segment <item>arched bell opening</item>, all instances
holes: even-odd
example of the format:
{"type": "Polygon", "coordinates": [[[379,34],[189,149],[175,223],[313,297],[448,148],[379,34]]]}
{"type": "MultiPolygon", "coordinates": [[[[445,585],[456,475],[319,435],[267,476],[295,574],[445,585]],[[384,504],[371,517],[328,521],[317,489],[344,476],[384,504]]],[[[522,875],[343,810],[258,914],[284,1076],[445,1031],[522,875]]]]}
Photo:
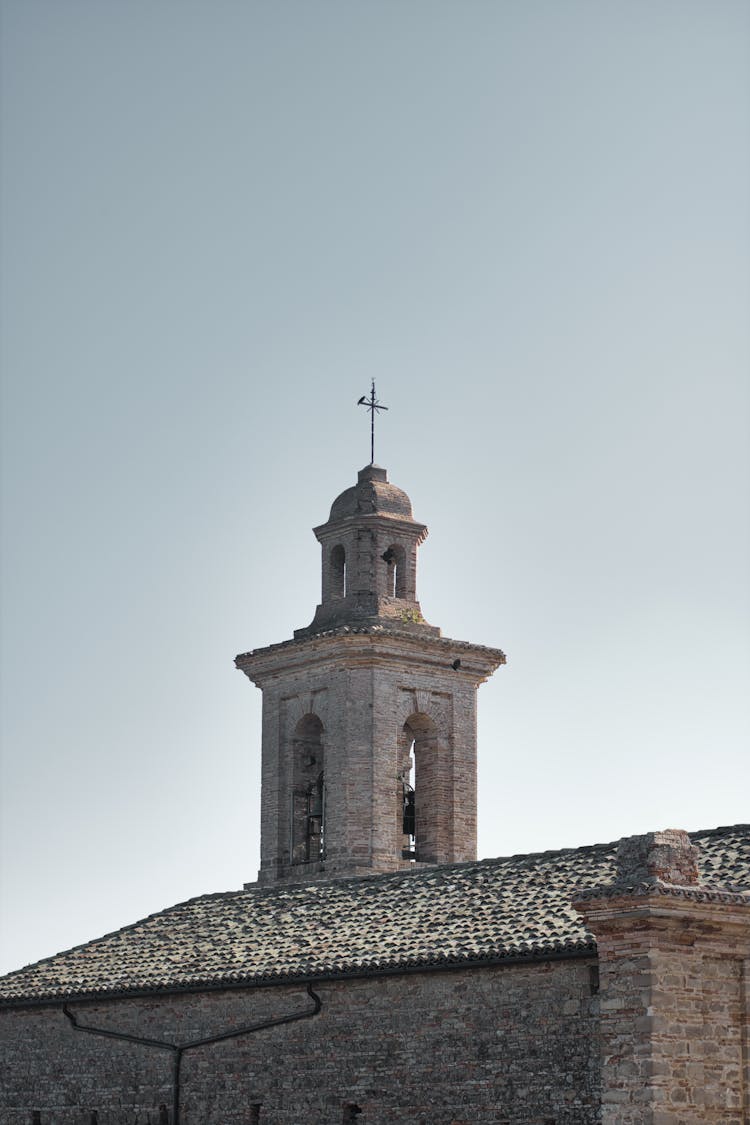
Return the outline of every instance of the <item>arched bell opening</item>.
{"type": "Polygon", "coordinates": [[[346,553],[345,549],[342,545],[338,544],[331,549],[329,560],[330,588],[331,595],[335,597],[345,597],[347,592],[347,574],[346,553]]]}
{"type": "Polygon", "coordinates": [[[293,763],[293,777],[290,852],[292,863],[303,863],[323,859],[325,849],[325,790],[323,724],[316,715],[309,713],[301,718],[295,728],[292,747],[293,763]]]}
{"type": "Polygon", "coordinates": [[[408,588],[406,566],[406,554],[402,545],[392,543],[382,555],[383,560],[386,564],[386,596],[402,599],[408,597],[408,588]]]}
{"type": "Polygon", "coordinates": [[[424,713],[415,713],[404,723],[399,740],[399,763],[397,802],[397,813],[400,823],[403,858],[432,863],[437,852],[438,810],[438,780],[437,729],[432,719],[424,713]]]}

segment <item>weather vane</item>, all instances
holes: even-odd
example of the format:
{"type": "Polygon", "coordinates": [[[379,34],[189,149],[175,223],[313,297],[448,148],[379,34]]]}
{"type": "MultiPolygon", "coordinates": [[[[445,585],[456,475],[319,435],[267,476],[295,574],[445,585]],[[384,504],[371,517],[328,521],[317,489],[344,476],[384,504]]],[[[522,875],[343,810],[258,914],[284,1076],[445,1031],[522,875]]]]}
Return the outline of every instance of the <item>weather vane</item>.
{"type": "Polygon", "coordinates": [[[374,424],[376,411],[388,410],[388,407],[382,405],[377,402],[375,392],[375,384],[373,379],[371,385],[371,390],[369,398],[363,395],[358,401],[357,405],[364,405],[371,412],[371,464],[374,464],[374,424]]]}

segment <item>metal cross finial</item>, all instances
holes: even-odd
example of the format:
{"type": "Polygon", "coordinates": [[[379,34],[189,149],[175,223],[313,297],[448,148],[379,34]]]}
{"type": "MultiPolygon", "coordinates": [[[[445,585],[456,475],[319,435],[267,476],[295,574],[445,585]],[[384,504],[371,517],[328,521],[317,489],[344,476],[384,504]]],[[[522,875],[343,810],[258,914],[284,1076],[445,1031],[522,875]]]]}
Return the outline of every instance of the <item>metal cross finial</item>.
{"type": "Polygon", "coordinates": [[[376,411],[388,410],[388,407],[382,405],[377,402],[375,394],[375,384],[373,379],[371,385],[371,392],[369,398],[363,395],[358,401],[358,405],[365,405],[371,414],[371,460],[370,464],[374,464],[374,421],[376,411]]]}

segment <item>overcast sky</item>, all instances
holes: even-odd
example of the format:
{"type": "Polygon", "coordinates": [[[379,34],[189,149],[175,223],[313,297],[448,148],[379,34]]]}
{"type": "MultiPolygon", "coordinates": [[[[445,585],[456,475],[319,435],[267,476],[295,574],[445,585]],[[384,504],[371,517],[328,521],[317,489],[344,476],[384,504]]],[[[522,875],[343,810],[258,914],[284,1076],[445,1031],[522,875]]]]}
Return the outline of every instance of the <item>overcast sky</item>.
{"type": "Polygon", "coordinates": [[[503,648],[509,660],[479,692],[480,856],[596,843],[667,826],[696,830],[748,819],[750,653],[750,7],[739,0],[355,0],[120,0],[4,0],[2,73],[3,717],[2,970],[49,955],[197,894],[236,888],[258,872],[260,694],[232,665],[236,653],[286,639],[311,620],[319,597],[320,553],[311,531],[369,458],[368,415],[355,405],[374,377],[383,403],[375,455],[431,530],[420,556],[418,591],[425,617],[447,636],[503,648]]]}

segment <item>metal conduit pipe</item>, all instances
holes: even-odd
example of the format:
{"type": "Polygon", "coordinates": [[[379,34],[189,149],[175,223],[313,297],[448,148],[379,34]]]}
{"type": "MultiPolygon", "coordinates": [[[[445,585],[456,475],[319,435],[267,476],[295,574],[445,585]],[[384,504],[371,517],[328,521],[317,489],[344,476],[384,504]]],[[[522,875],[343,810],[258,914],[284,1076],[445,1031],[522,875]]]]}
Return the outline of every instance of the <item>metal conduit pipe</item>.
{"type": "Polygon", "coordinates": [[[80,1023],[67,1005],[63,1005],[62,1011],[76,1031],[125,1041],[171,1052],[173,1060],[172,1077],[173,1125],[180,1125],[179,1117],[180,1109],[180,1081],[182,1057],[184,1052],[269,1028],[279,1026],[315,1016],[321,1011],[322,1003],[320,997],[313,991],[312,984],[307,984],[307,993],[313,1002],[313,1006],[301,1012],[249,1025],[223,1033],[181,1043],[174,1043],[91,1026],[80,1023]]]}

